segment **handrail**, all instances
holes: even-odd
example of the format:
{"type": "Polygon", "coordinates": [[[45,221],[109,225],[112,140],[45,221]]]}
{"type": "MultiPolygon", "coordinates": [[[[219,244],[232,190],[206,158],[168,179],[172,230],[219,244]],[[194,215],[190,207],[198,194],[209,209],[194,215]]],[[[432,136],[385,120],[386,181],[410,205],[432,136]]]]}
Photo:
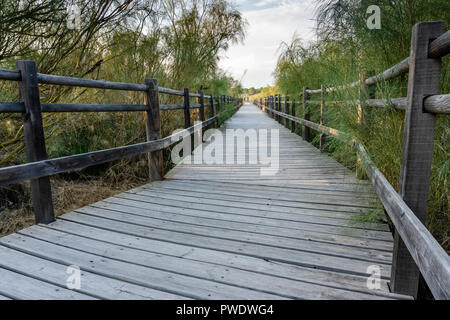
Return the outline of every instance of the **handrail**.
{"type": "MultiPolygon", "coordinates": [[[[335,105],[346,104],[361,105],[364,107],[372,107],[383,108],[387,105],[391,105],[398,110],[405,110],[407,106],[407,96],[402,98],[380,99],[370,99],[361,101],[359,100],[337,101],[326,101],[327,105],[335,105]]],[[[424,98],[424,111],[435,114],[450,114],[450,94],[443,94],[441,95],[431,95],[424,98]]],[[[319,105],[323,102],[319,100],[309,100],[307,104],[319,105]]],[[[284,103],[283,101],[280,103],[284,103]]]]}
{"type": "MultiPolygon", "coordinates": [[[[374,186],[395,227],[394,234],[394,245],[390,287],[393,292],[411,295],[417,298],[421,272],[436,299],[450,299],[449,258],[425,227],[433,158],[434,135],[437,114],[450,114],[450,94],[439,94],[441,70],[441,58],[450,52],[450,31],[445,31],[445,21],[418,22],[412,29],[411,46],[411,55],[394,66],[372,77],[370,72],[361,72],[359,81],[329,89],[322,85],[321,89],[312,90],[303,86],[301,106],[304,116],[301,120],[295,118],[295,108],[292,107],[292,116],[280,114],[282,104],[280,94],[264,99],[265,107],[271,116],[283,124],[282,117],[291,120],[291,132],[297,122],[302,124],[302,136],[305,141],[311,141],[310,128],[322,132],[320,144],[322,150],[324,143],[323,135],[332,135],[343,139],[347,142],[352,140],[342,134],[322,125],[327,117],[325,111],[328,106],[342,104],[357,105],[357,119],[360,129],[366,131],[372,126],[371,116],[366,107],[385,107],[387,103],[400,110],[405,110],[404,137],[402,144],[402,158],[400,176],[400,186],[398,194],[374,165],[360,141],[352,139],[358,151],[358,169],[362,165],[374,186]],[[376,83],[391,79],[409,72],[407,98],[376,99],[376,83]],[[359,99],[351,101],[326,101],[325,93],[357,86],[359,99]],[[312,109],[307,105],[320,105],[320,125],[309,122],[312,109]],[[320,100],[311,100],[311,94],[320,93],[320,100]]],[[[285,109],[289,113],[288,99],[284,99],[285,109]]]]}
{"type": "Polygon", "coordinates": [[[178,142],[180,138],[191,134],[196,130],[202,129],[217,120],[217,115],[200,123],[164,138],[156,140],[125,146],[86,153],[28,163],[8,167],[0,168],[0,186],[2,186],[43,177],[79,170],[88,167],[147,153],[161,150],[170,146],[178,142]]]}
{"type": "Polygon", "coordinates": [[[55,220],[54,214],[50,180],[49,176],[56,174],[78,170],[93,165],[100,164],[132,156],[148,153],[150,182],[163,179],[164,170],[162,149],[176,143],[172,140],[184,134],[192,134],[194,128],[202,129],[206,126],[219,123],[219,117],[213,106],[232,103],[239,108],[238,99],[227,96],[215,97],[211,94],[205,96],[203,92],[191,93],[188,87],[183,92],[158,86],[157,79],[145,79],[143,84],[136,84],[77,78],[37,73],[35,61],[21,60],[16,62],[17,70],[0,69],[0,80],[19,81],[19,91],[22,102],[0,102],[0,112],[15,113],[22,113],[23,131],[28,163],[22,165],[0,168],[0,185],[5,185],[30,179],[33,206],[36,223],[49,223],[55,220]],[[139,111],[146,111],[146,132],[147,142],[110,149],[75,155],[54,159],[47,159],[44,130],[42,116],[42,112],[120,112],[139,111]],[[39,84],[48,84],[117,90],[140,91],[145,93],[146,104],[91,104],[69,103],[41,103],[39,96],[39,84]],[[161,123],[160,110],[184,110],[185,130],[181,132],[165,138],[161,138],[161,123]],[[184,104],[166,104],[160,105],[159,93],[182,96],[184,100],[184,104]],[[199,109],[200,125],[191,126],[190,109],[199,109]],[[209,107],[210,118],[205,121],[205,107],[209,107]],[[197,104],[191,104],[191,98],[197,98],[197,104]],[[210,100],[208,104],[205,103],[205,98],[210,100]]]}
{"type": "MultiPolygon", "coordinates": [[[[135,91],[140,91],[144,92],[148,90],[148,86],[144,84],[127,83],[98,80],[64,76],[37,73],[38,83],[45,84],[82,87],[90,88],[135,91]]],[[[0,80],[21,81],[21,76],[20,72],[16,70],[0,69],[0,80]]],[[[185,92],[163,87],[158,87],[159,92],[162,93],[173,95],[183,96],[185,92]]],[[[195,93],[190,93],[190,97],[200,97],[200,95],[195,93]]]]}
{"type": "MultiPolygon", "coordinates": [[[[148,105],[140,104],[80,104],[72,103],[74,104],[58,103],[41,103],[41,112],[47,113],[62,112],[125,112],[148,111],[148,105]]],[[[25,107],[23,103],[17,102],[0,102],[0,113],[21,113],[25,112],[25,107]]],[[[184,109],[184,105],[180,104],[160,104],[160,110],[175,110],[184,109]]],[[[192,109],[201,108],[200,104],[197,104],[188,106],[192,109]]],[[[209,107],[212,105],[210,104],[204,104],[204,107],[209,107]]],[[[215,106],[217,103],[214,103],[215,106]]]]}
{"type": "Polygon", "coordinates": [[[429,51],[429,57],[432,58],[438,58],[443,57],[446,55],[450,53],[450,30],[449,30],[443,34],[436,39],[430,44],[429,51]]]}
{"type": "Polygon", "coordinates": [[[346,143],[356,147],[361,158],[363,166],[367,174],[396,229],[408,248],[434,296],[438,299],[450,299],[450,257],[434,238],[431,234],[415,215],[372,161],[361,141],[341,131],[281,112],[266,106],[263,106],[257,103],[260,107],[287,119],[301,124],[327,135],[332,136],[346,143]]]}
{"type": "MultiPolygon", "coordinates": [[[[373,85],[385,80],[389,80],[397,77],[408,72],[409,70],[409,57],[400,62],[375,76],[367,78],[365,81],[365,85],[373,85]]],[[[449,30],[431,42],[429,46],[429,54],[428,54],[430,58],[440,58],[450,53],[450,30],[449,30]]],[[[347,89],[359,86],[357,85],[361,82],[357,81],[346,85],[335,87],[325,89],[327,93],[339,90],[347,89]]],[[[311,90],[309,89],[305,91],[310,94],[315,94],[320,93],[323,91],[320,89],[311,90]]]]}

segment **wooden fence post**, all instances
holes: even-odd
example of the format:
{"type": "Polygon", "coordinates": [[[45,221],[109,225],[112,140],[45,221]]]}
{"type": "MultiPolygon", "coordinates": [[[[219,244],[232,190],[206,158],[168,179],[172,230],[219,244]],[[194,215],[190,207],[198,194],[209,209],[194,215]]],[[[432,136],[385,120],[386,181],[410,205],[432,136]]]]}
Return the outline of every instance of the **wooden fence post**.
{"type": "MultiPolygon", "coordinates": [[[[289,98],[286,94],[285,99],[285,113],[289,115],[290,111],[289,110],[289,98]]],[[[289,128],[289,121],[286,117],[285,119],[285,127],[288,128],[289,128]]]]}
{"type": "MultiPolygon", "coordinates": [[[[359,83],[358,94],[359,98],[358,107],[358,122],[360,129],[366,135],[370,134],[370,109],[367,105],[366,100],[375,98],[375,92],[376,86],[374,85],[367,86],[364,81],[370,76],[374,74],[374,72],[362,71],[359,75],[359,83]]],[[[361,179],[365,177],[365,173],[359,156],[357,153],[356,177],[361,179]]]]}
{"type": "MultiPolygon", "coordinates": [[[[276,110],[277,105],[276,102],[276,95],[272,95],[274,96],[271,96],[271,100],[272,108],[275,112],[276,110]]],[[[276,122],[277,120],[277,114],[273,113],[273,117],[276,122]]]]}
{"type": "Polygon", "coordinates": [[[370,85],[365,84],[366,79],[374,75],[376,73],[373,71],[362,71],[359,76],[359,92],[358,115],[358,123],[363,126],[363,130],[369,131],[370,125],[370,108],[366,106],[365,100],[369,99],[375,99],[376,84],[370,85]]]}
{"type": "MultiPolygon", "coordinates": [[[[278,111],[281,112],[282,112],[282,98],[280,94],[278,94],[278,111]]],[[[280,114],[277,121],[282,125],[283,125],[283,118],[280,114]]]]}
{"type": "MultiPolygon", "coordinates": [[[[278,95],[274,95],[273,100],[274,98],[274,110],[277,111],[278,111],[278,95]]],[[[279,116],[278,114],[274,114],[275,118],[276,121],[279,122],[279,116]]]]}
{"type": "MultiPolygon", "coordinates": [[[[407,205],[412,210],[422,223],[425,223],[432,163],[434,133],[437,118],[434,114],[424,112],[423,104],[425,96],[439,93],[441,62],[440,58],[433,59],[428,57],[429,43],[444,32],[445,24],[444,20],[434,22],[422,22],[415,25],[412,30],[411,47],[408,88],[408,103],[406,108],[401,172],[400,177],[400,194],[407,205]]],[[[420,273],[405,245],[395,231],[392,271],[391,276],[391,288],[393,292],[417,296],[420,273]]]]}
{"type": "MultiPolygon", "coordinates": [[[[275,109],[276,106],[275,101],[275,96],[271,95],[273,96],[270,96],[270,105],[273,111],[275,111],[276,107],[275,109]]],[[[277,115],[273,112],[273,118],[276,122],[277,118],[276,119],[277,115]]]]}
{"type": "Polygon", "coordinates": [[[190,110],[190,99],[189,88],[185,88],[184,91],[184,111],[185,129],[191,127],[190,110]]]}
{"type": "MultiPolygon", "coordinates": [[[[145,79],[144,81],[147,86],[148,84],[148,89],[146,92],[146,102],[149,108],[147,112],[146,125],[146,129],[147,141],[151,141],[161,139],[161,131],[160,110],[158,90],[158,84],[157,79],[145,79]]],[[[149,168],[149,173],[150,181],[158,181],[163,180],[164,173],[163,158],[162,150],[150,152],[148,156],[149,168]]]]}
{"type": "MultiPolygon", "coordinates": [[[[303,102],[303,118],[306,120],[310,120],[310,114],[308,110],[307,102],[310,98],[309,94],[307,92],[308,87],[303,87],[303,102]]],[[[303,125],[302,128],[302,136],[305,141],[310,142],[311,138],[310,129],[307,127],[303,125]]]]}
{"type": "MultiPolygon", "coordinates": [[[[276,96],[276,109],[279,113],[281,110],[281,97],[278,93],[276,96]]],[[[278,113],[277,118],[277,122],[281,124],[282,118],[278,113]]]]}
{"type": "Polygon", "coordinates": [[[205,120],[204,102],[204,95],[203,91],[199,91],[198,94],[201,96],[198,98],[200,106],[199,111],[199,117],[201,122],[204,122],[205,120]]]}
{"type": "MultiPolygon", "coordinates": [[[[210,106],[209,117],[211,118],[215,116],[214,98],[214,97],[211,93],[209,100],[210,98],[210,106]]],[[[218,126],[218,120],[217,120],[210,126],[213,128],[217,128],[218,126]]]]}
{"type": "MultiPolygon", "coordinates": [[[[326,89],[324,85],[321,85],[321,100],[320,119],[320,123],[321,125],[325,125],[325,111],[326,113],[325,106],[325,91],[326,89]]],[[[326,135],[323,134],[323,132],[320,136],[320,150],[323,151],[325,147],[326,139],[326,135]]]]}
{"type": "MultiPolygon", "coordinates": [[[[34,162],[47,159],[47,155],[45,141],[38,83],[36,65],[34,61],[24,60],[20,60],[16,62],[17,71],[19,69],[21,76],[21,80],[19,83],[19,92],[21,100],[24,104],[25,108],[25,112],[22,116],[24,131],[26,155],[28,162],[34,162]]],[[[48,177],[42,177],[42,178],[31,180],[30,184],[31,188],[32,202],[36,224],[40,223],[47,224],[55,220],[54,215],[50,178],[48,177]]]]}
{"type": "MultiPolygon", "coordinates": [[[[296,109],[295,111],[296,105],[295,97],[294,95],[294,99],[293,99],[291,108],[292,108],[291,114],[294,118],[296,115],[296,109]]],[[[292,119],[291,124],[291,132],[294,133],[295,133],[296,128],[296,124],[292,119]]]]}

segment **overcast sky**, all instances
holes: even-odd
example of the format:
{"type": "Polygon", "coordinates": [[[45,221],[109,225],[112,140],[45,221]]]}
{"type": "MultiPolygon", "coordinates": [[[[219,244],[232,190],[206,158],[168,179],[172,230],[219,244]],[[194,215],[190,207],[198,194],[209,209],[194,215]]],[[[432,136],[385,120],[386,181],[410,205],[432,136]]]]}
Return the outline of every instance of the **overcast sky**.
{"type": "Polygon", "coordinates": [[[306,41],[313,39],[314,17],[315,4],[313,0],[232,0],[247,20],[248,24],[247,29],[247,34],[243,44],[233,45],[221,58],[219,66],[230,74],[236,79],[240,80],[242,77],[242,85],[247,88],[252,87],[263,87],[267,85],[274,85],[274,80],[272,74],[275,67],[278,55],[278,49],[282,41],[289,43],[295,32],[306,41]]]}

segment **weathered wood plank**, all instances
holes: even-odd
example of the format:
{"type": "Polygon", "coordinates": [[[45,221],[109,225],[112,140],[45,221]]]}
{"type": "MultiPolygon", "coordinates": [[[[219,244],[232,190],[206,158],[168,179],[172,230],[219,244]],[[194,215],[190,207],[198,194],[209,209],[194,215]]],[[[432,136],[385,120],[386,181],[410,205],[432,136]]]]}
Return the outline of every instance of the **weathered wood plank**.
{"type": "Polygon", "coordinates": [[[201,279],[170,272],[160,270],[139,264],[124,262],[118,259],[113,259],[66,247],[57,245],[28,236],[18,234],[15,234],[0,238],[0,242],[6,246],[49,260],[59,263],[79,266],[81,269],[101,275],[134,283],[146,287],[192,298],[205,299],[283,299],[280,296],[228,285],[218,283],[213,281],[201,279]]]}
{"type": "Polygon", "coordinates": [[[235,286],[268,293],[287,298],[300,299],[319,299],[342,298],[346,295],[352,299],[377,298],[372,294],[366,294],[320,286],[306,282],[299,282],[230,267],[190,260],[165,254],[158,254],[133,248],[112,244],[102,241],[82,237],[40,227],[35,226],[20,233],[56,244],[112,259],[119,259],[132,263],[187,276],[213,281],[217,283],[235,286]]]}
{"type": "MultiPolygon", "coordinates": [[[[130,300],[155,299],[164,300],[189,299],[186,297],[180,296],[140,286],[130,283],[102,276],[84,270],[80,274],[80,289],[76,289],[75,292],[92,296],[103,299],[130,300]]],[[[69,265],[57,263],[2,246],[0,246],[0,268],[5,268],[10,270],[14,270],[26,276],[34,278],[61,287],[66,287],[67,281],[69,274],[66,272],[69,265]]],[[[8,285],[4,290],[10,291],[8,285]]],[[[35,225],[33,228],[42,228],[35,225]]],[[[44,291],[42,297],[46,296],[44,291]]]]}
{"type": "MultiPolygon", "coordinates": [[[[358,276],[302,267],[293,265],[272,262],[266,259],[260,259],[238,254],[232,254],[221,251],[192,247],[188,245],[149,239],[112,231],[89,226],[68,221],[58,220],[57,221],[45,227],[81,236],[87,238],[100,240],[120,245],[126,244],[129,247],[151,252],[173,256],[196,261],[201,261],[224,266],[235,267],[241,269],[295,280],[306,281],[317,284],[330,286],[350,290],[367,291],[366,278],[358,276]]],[[[386,280],[381,279],[382,292],[378,294],[385,294],[388,290],[386,280]]]]}
{"type": "Polygon", "coordinates": [[[11,271],[6,269],[0,268],[0,291],[6,290],[5,294],[14,299],[27,300],[40,300],[44,299],[51,300],[72,300],[76,299],[81,300],[93,300],[96,298],[73,291],[63,287],[54,285],[43,281],[38,280],[32,277],[28,277],[16,272],[11,271]]]}

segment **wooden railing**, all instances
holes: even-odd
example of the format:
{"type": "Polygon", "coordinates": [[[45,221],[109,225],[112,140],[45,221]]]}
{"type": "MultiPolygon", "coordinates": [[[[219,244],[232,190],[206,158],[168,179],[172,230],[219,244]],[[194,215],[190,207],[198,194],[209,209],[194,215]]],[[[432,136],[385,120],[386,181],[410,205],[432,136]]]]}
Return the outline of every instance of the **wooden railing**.
{"type": "Polygon", "coordinates": [[[323,147],[325,135],[332,136],[355,146],[361,163],[395,227],[393,261],[390,287],[393,292],[417,296],[420,272],[436,299],[450,299],[450,257],[424,226],[425,221],[432,163],[436,114],[450,114],[450,94],[439,95],[439,89],[442,57],[450,53],[450,30],[444,33],[445,23],[442,21],[418,23],[412,29],[411,56],[396,65],[381,73],[373,76],[367,72],[361,73],[360,80],[344,86],[311,90],[305,87],[301,93],[302,101],[303,118],[295,117],[295,99],[290,105],[288,96],[282,102],[281,95],[270,96],[255,102],[272,117],[286,125],[291,121],[291,131],[295,132],[295,123],[302,124],[302,136],[304,140],[311,141],[310,128],[322,133],[320,146],[323,147]],[[358,104],[358,121],[368,123],[369,107],[384,107],[389,103],[399,110],[405,110],[405,122],[399,194],[392,187],[370,158],[361,141],[335,129],[325,126],[325,107],[346,103],[358,104]],[[399,98],[388,101],[375,99],[375,88],[378,83],[392,79],[409,72],[408,93],[407,98],[399,98]],[[325,94],[350,88],[358,88],[360,98],[356,101],[340,101],[326,102],[325,94]],[[309,121],[310,117],[307,105],[320,105],[320,124],[309,121]],[[320,94],[320,100],[310,100],[312,94],[320,94]],[[285,107],[283,112],[282,107],[283,103],[285,107]]]}
{"type": "Polygon", "coordinates": [[[233,103],[235,107],[240,107],[241,100],[227,96],[216,97],[212,95],[205,96],[203,92],[191,93],[187,87],[183,92],[158,86],[157,79],[145,79],[144,84],[134,84],[75,78],[37,73],[35,61],[22,60],[16,62],[17,70],[10,70],[0,69],[0,80],[18,81],[21,102],[0,102],[0,113],[22,113],[27,160],[26,164],[0,168],[0,186],[31,180],[31,194],[36,223],[49,223],[55,220],[51,193],[50,176],[58,174],[82,169],[87,167],[138,155],[149,153],[150,181],[161,180],[164,174],[162,150],[176,143],[185,136],[210,125],[217,125],[219,118],[217,112],[223,105],[233,103]],[[98,151],[52,159],[47,159],[45,140],[42,117],[42,112],[120,112],[143,111],[147,112],[146,125],[147,142],[98,151]],[[147,104],[81,104],[41,103],[39,93],[39,84],[46,84],[117,90],[136,91],[144,92],[147,104]],[[161,129],[160,110],[175,110],[183,108],[185,129],[168,137],[161,138],[161,129]],[[184,97],[184,104],[160,104],[159,93],[184,97]],[[192,109],[198,109],[201,123],[192,127],[190,113],[192,109]],[[210,107],[209,118],[205,120],[205,107],[210,107]],[[191,105],[190,98],[198,98],[198,104],[191,105]],[[205,98],[210,100],[209,104],[204,103],[205,98]]]}

